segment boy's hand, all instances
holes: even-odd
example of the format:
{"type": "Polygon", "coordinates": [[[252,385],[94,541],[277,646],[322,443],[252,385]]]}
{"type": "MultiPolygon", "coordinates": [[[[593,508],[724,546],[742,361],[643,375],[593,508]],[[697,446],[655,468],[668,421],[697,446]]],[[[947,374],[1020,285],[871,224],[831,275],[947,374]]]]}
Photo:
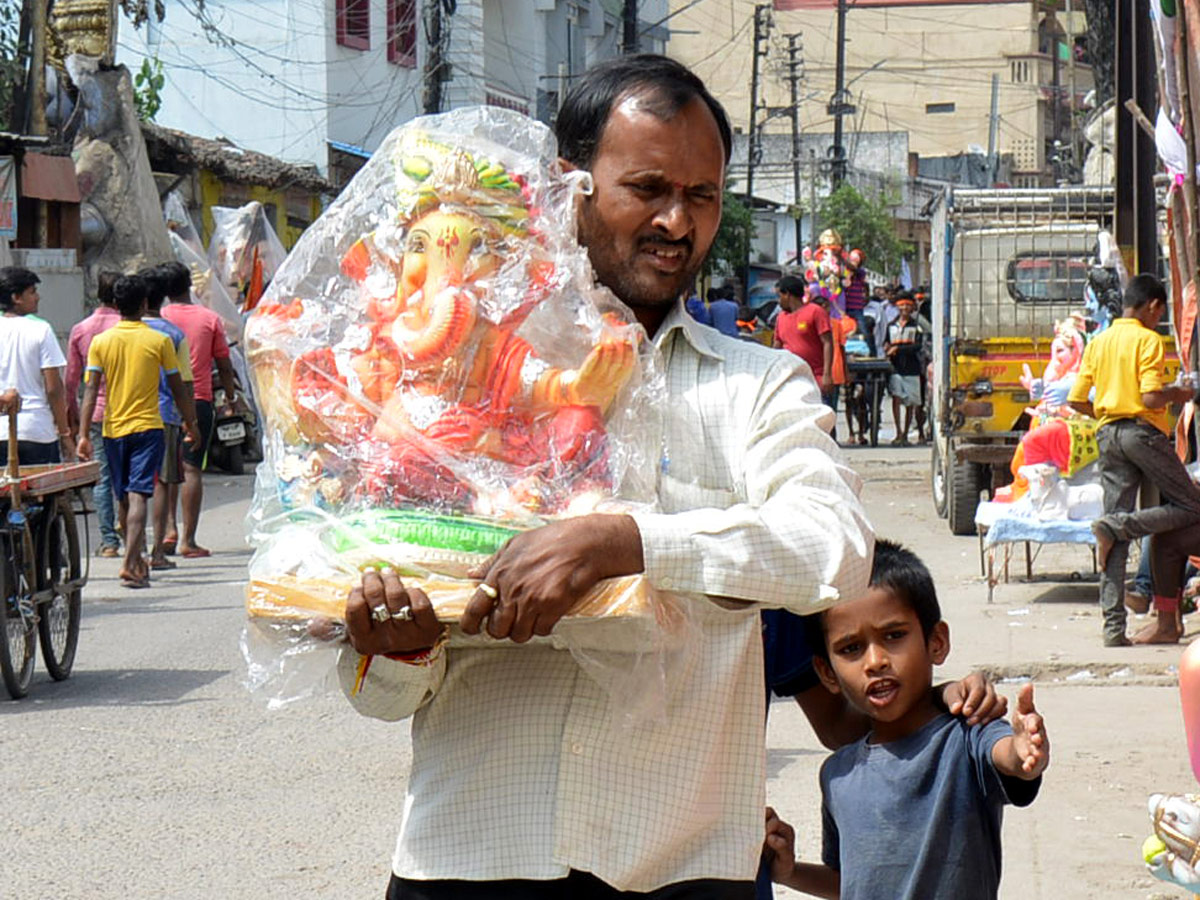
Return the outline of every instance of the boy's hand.
{"type": "Polygon", "coordinates": [[[764,860],[769,861],[772,882],[781,882],[790,877],[795,869],[794,828],[779,818],[773,808],[766,807],[766,831],[762,854],[764,860]]]}
{"type": "Polygon", "coordinates": [[[1041,774],[1047,767],[1049,762],[1050,746],[1042,717],[1035,709],[1033,695],[1033,684],[1023,685],[1018,694],[1016,711],[1012,717],[1013,739],[1013,748],[1020,760],[1023,777],[1031,780],[1041,774]]]}
{"type": "Polygon", "coordinates": [[[1007,698],[996,692],[995,687],[982,673],[972,672],[960,681],[947,683],[942,688],[942,700],[948,712],[952,715],[964,717],[968,725],[983,724],[1004,716],[1007,711],[1007,698]]]}

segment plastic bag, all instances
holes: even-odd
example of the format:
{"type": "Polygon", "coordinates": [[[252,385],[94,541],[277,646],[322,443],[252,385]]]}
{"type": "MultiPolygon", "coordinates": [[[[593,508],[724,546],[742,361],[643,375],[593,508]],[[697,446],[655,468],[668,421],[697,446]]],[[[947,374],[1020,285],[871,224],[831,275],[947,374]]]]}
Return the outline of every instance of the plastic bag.
{"type": "Polygon", "coordinates": [[[209,245],[208,257],[213,270],[227,294],[234,299],[239,309],[251,310],[256,306],[265,288],[275,275],[287,254],[270,221],[262,204],[257,201],[252,201],[238,208],[212,207],[214,229],[209,245]]]}
{"type": "MultiPolygon", "coordinates": [[[[247,528],[255,549],[246,599],[255,639],[250,682],[283,703],[300,690],[277,674],[269,649],[273,632],[279,652],[302,656],[308,641],[323,639],[336,646],[345,599],[366,565],[390,565],[429,594],[440,619],[454,624],[477,587],[466,575],[516,533],[563,516],[653,508],[665,388],[655,351],[630,311],[594,281],[586,253],[575,241],[575,192],[591,187],[586,173],[561,173],[552,136],[544,126],[516,113],[490,108],[468,108],[412,121],[390,135],[342,194],[303,235],[246,325],[247,356],[265,426],[265,462],[260,466],[247,528]]],[[[625,676],[601,681],[632,700],[639,688],[628,675],[664,679],[664,653],[687,638],[687,602],[653,590],[641,575],[602,582],[564,618],[548,641],[576,653],[591,673],[617,666],[625,676]]],[[[469,639],[452,628],[451,645],[499,643],[483,638],[469,639]]]]}

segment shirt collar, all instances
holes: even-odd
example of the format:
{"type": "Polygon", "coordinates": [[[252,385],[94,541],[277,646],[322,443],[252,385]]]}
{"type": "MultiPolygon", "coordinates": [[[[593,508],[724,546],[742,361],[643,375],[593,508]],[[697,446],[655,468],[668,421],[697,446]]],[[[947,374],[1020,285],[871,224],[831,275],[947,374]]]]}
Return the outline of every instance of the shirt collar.
{"type": "Polygon", "coordinates": [[[661,349],[665,346],[672,332],[678,329],[682,331],[684,336],[694,349],[701,354],[723,361],[725,357],[724,352],[720,350],[713,338],[719,332],[701,325],[687,312],[683,301],[679,300],[667,315],[654,338],[655,345],[661,349]]]}

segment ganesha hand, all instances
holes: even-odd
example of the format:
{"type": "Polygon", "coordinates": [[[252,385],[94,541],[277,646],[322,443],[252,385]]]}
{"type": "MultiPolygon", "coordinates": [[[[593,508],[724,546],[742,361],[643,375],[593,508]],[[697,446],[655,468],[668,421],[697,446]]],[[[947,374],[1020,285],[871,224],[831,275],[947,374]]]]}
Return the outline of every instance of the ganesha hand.
{"type": "Polygon", "coordinates": [[[632,374],[635,362],[633,345],[621,338],[605,338],[591,351],[576,373],[573,382],[566,385],[566,392],[573,405],[595,405],[605,412],[632,374]]]}

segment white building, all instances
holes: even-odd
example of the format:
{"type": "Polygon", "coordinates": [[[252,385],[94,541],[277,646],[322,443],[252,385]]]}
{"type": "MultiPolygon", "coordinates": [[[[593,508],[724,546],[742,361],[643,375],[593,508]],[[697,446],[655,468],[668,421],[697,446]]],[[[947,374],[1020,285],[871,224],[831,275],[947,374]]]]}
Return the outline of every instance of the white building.
{"type": "MultiPolygon", "coordinates": [[[[623,0],[265,0],[182,0],[168,3],[166,19],[136,31],[123,22],[116,58],[136,73],[146,58],[158,58],[166,78],[157,123],[207,138],[217,138],[294,163],[311,164],[340,184],[392,129],[425,111],[431,58],[439,52],[429,41],[440,25],[446,78],[441,84],[441,110],[474,104],[502,105],[551,122],[570,79],[591,64],[620,52],[623,0]]],[[[668,32],[662,23],[668,16],[668,0],[643,0],[639,5],[640,49],[662,51],[668,32]]]]}

